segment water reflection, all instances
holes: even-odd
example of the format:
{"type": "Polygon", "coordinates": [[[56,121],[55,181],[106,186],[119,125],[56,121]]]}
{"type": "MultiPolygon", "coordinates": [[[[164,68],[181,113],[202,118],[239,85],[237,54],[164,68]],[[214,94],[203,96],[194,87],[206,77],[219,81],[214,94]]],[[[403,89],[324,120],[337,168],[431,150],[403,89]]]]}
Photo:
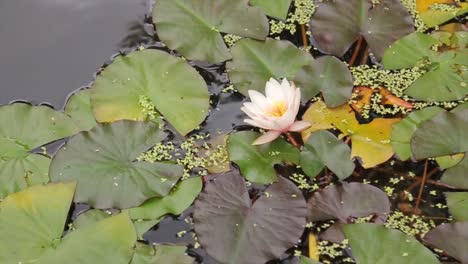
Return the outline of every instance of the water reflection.
{"type": "Polygon", "coordinates": [[[107,60],[114,54],[122,50],[126,50],[141,43],[150,43],[152,36],[152,26],[144,23],[149,20],[145,15],[149,14],[151,0],[8,0],[0,2],[0,35],[2,40],[0,46],[0,105],[17,99],[28,100],[34,103],[48,102],[58,108],[62,107],[68,93],[79,87],[86,85],[93,79],[93,73],[107,60]]]}

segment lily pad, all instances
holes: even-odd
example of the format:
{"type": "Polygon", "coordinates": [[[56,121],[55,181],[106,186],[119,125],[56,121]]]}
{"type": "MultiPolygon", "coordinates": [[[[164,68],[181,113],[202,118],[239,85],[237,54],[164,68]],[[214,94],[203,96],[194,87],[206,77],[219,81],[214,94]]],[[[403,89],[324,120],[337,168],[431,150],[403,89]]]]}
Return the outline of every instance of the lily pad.
{"type": "Polygon", "coordinates": [[[438,226],[424,235],[424,241],[434,246],[439,249],[441,249],[449,255],[457,259],[462,263],[468,263],[468,252],[466,249],[466,245],[468,245],[468,222],[458,222],[451,224],[443,224],[438,226]]]}
{"type": "Polygon", "coordinates": [[[468,4],[463,2],[459,2],[451,0],[416,0],[416,9],[421,18],[425,24],[429,27],[434,27],[452,19],[457,16],[465,14],[468,10],[468,4]]]}
{"type": "Polygon", "coordinates": [[[432,118],[438,114],[444,111],[442,108],[436,107],[430,107],[417,111],[411,113],[407,116],[400,122],[393,125],[391,142],[394,150],[396,154],[403,161],[411,158],[411,139],[420,124],[432,118]]]}
{"type": "Polygon", "coordinates": [[[303,102],[307,101],[318,94],[321,90],[325,103],[330,107],[337,107],[347,102],[351,98],[353,87],[353,78],[346,64],[334,57],[330,56],[324,56],[315,60],[311,63],[303,67],[298,73],[294,79],[296,83],[301,89],[303,102]]]}
{"type": "Polygon", "coordinates": [[[278,0],[274,1],[268,0],[250,0],[251,5],[260,7],[266,15],[280,19],[286,19],[290,5],[292,1],[293,0],[278,0]]]}
{"type": "Polygon", "coordinates": [[[75,202],[82,202],[90,204],[94,208],[102,209],[109,208],[126,208],[140,205],[146,200],[153,197],[162,197],[168,194],[171,189],[183,174],[183,166],[157,162],[153,163],[135,160],[140,154],[165,138],[166,134],[160,130],[156,124],[149,122],[139,122],[125,120],[112,123],[100,124],[90,131],[82,132],[71,138],[57,153],[53,159],[50,169],[50,176],[53,181],[78,181],[75,202]]]}
{"type": "Polygon", "coordinates": [[[157,1],[153,9],[153,20],[156,26],[158,35],[165,44],[171,49],[177,50],[185,57],[191,60],[197,60],[206,61],[212,63],[219,63],[230,59],[231,57],[229,50],[224,42],[220,32],[227,33],[249,38],[264,40],[268,34],[269,28],[268,19],[259,7],[253,7],[248,5],[248,0],[161,0],[157,1]]]}
{"type": "Polygon", "coordinates": [[[456,221],[468,221],[468,192],[446,192],[445,194],[449,211],[452,215],[456,221]]]}
{"type": "Polygon", "coordinates": [[[343,223],[347,223],[356,218],[372,215],[377,215],[382,217],[390,211],[390,203],[386,194],[378,188],[371,185],[359,183],[343,183],[339,185],[333,185],[315,193],[308,201],[309,212],[308,217],[309,221],[322,221],[336,219],[343,223]]]}
{"type": "Polygon", "coordinates": [[[256,90],[264,93],[266,82],[271,78],[286,78],[292,81],[302,67],[312,62],[313,59],[311,55],[299,49],[290,42],[283,40],[275,40],[268,37],[265,42],[262,42],[249,39],[243,39],[237,42],[231,49],[233,60],[226,63],[226,68],[229,74],[229,78],[237,90],[247,96],[248,96],[247,90],[256,90]]]}
{"type": "Polygon", "coordinates": [[[205,118],[208,112],[209,104],[209,95],[206,84],[198,72],[182,59],[158,50],[144,50],[133,52],[125,56],[119,56],[98,75],[92,89],[91,102],[96,120],[100,122],[112,122],[117,120],[126,119],[142,121],[147,119],[147,112],[155,109],[164,116],[169,123],[180,133],[184,135],[196,128],[205,118]],[[147,99],[150,106],[142,103],[142,99],[147,99]]]}
{"type": "Polygon", "coordinates": [[[419,65],[423,63],[423,68],[427,71],[406,89],[404,93],[418,100],[429,101],[448,101],[461,99],[468,94],[468,89],[466,89],[467,75],[463,65],[467,65],[467,55],[462,51],[458,51],[450,49],[446,51],[437,52],[431,49],[435,45],[442,45],[443,43],[435,36],[428,35],[416,32],[398,40],[388,49],[384,53],[383,64],[386,69],[401,69],[419,65]]]}
{"type": "Polygon", "coordinates": [[[0,199],[5,197],[9,194],[22,190],[29,186],[49,182],[48,169],[50,164],[50,160],[47,156],[38,154],[32,154],[31,151],[43,145],[59,139],[67,137],[79,131],[79,130],[68,116],[60,112],[55,111],[49,107],[45,106],[33,106],[22,103],[16,103],[10,105],[0,106],[0,199]]]}
{"type": "Polygon", "coordinates": [[[404,6],[397,0],[389,0],[381,1],[373,6],[366,0],[328,0],[319,3],[316,11],[312,17],[310,23],[312,33],[311,37],[311,41],[317,45],[322,52],[342,57],[355,41],[361,36],[366,40],[371,50],[379,61],[381,59],[386,48],[396,40],[414,31],[414,27],[412,17],[404,6]]]}
{"type": "Polygon", "coordinates": [[[75,183],[58,183],[41,186],[34,186],[11,195],[4,199],[0,206],[0,245],[2,249],[0,253],[0,263],[31,263],[50,264],[69,263],[73,264],[86,263],[106,263],[127,264],[131,259],[136,238],[133,226],[127,214],[123,213],[118,215],[98,222],[69,233],[62,239],[62,234],[75,188],[75,183]]]}
{"type": "Polygon", "coordinates": [[[354,162],[350,160],[351,151],[348,145],[338,139],[330,132],[321,130],[312,134],[304,145],[304,149],[301,153],[300,163],[303,170],[309,177],[313,178],[325,168],[323,167],[328,167],[338,178],[343,179],[351,175],[354,170],[355,166],[354,162]]]}
{"type": "Polygon", "coordinates": [[[91,94],[92,90],[86,89],[87,90],[82,90],[75,93],[69,98],[65,106],[64,112],[70,116],[76,125],[78,127],[82,130],[89,130],[93,128],[97,124],[93,114],[91,103],[91,94]]]}
{"type": "Polygon", "coordinates": [[[344,136],[350,136],[352,144],[351,151],[351,158],[356,157],[360,158],[361,163],[364,168],[368,168],[373,167],[386,161],[391,158],[394,153],[390,141],[392,125],[400,121],[400,118],[376,118],[371,122],[367,124],[359,124],[351,107],[347,104],[341,106],[336,108],[329,108],[321,101],[317,101],[309,107],[303,116],[303,120],[311,123],[311,127],[302,133],[303,139],[306,141],[310,134],[318,130],[325,129],[338,128],[344,136]]]}
{"type": "Polygon", "coordinates": [[[456,165],[446,170],[441,178],[441,182],[445,183],[456,188],[463,189],[468,189],[468,173],[467,175],[468,167],[468,160],[467,153],[465,153],[464,158],[456,165]]]}
{"type": "Polygon", "coordinates": [[[464,158],[465,154],[463,153],[459,153],[457,154],[439,157],[435,158],[436,161],[440,168],[445,169],[447,169],[455,166],[461,162],[464,158]]]}
{"type": "Polygon", "coordinates": [[[269,260],[280,257],[287,249],[296,244],[302,233],[306,222],[306,204],[301,192],[294,184],[283,178],[266,189],[265,194],[253,202],[251,201],[243,178],[237,172],[231,172],[219,176],[214,180],[206,185],[205,189],[195,202],[194,217],[195,230],[201,244],[208,254],[221,263],[232,264],[242,263],[247,264],[265,263],[269,260]]]}
{"type": "Polygon", "coordinates": [[[440,113],[419,125],[411,140],[411,147],[414,158],[421,159],[444,156],[468,151],[468,141],[466,137],[466,131],[468,131],[468,109],[462,105],[449,112],[445,111],[440,113]]]}
{"type": "Polygon", "coordinates": [[[350,224],[343,227],[344,232],[349,241],[353,255],[357,263],[369,264],[372,263],[387,263],[410,264],[414,263],[435,264],[439,264],[437,257],[427,248],[412,236],[405,234],[399,230],[389,229],[381,225],[365,223],[359,224],[350,224]]]}
{"type": "Polygon", "coordinates": [[[194,264],[194,259],[190,257],[185,253],[187,247],[183,246],[165,245],[160,245],[152,246],[141,243],[137,243],[134,256],[130,264],[157,264],[161,263],[174,264],[194,264]]]}
{"type": "Polygon", "coordinates": [[[159,197],[152,198],[148,200],[140,206],[129,210],[130,217],[134,220],[139,235],[147,231],[147,225],[155,226],[166,214],[178,215],[180,214],[191,205],[201,191],[203,184],[201,177],[197,177],[181,181],[173,188],[169,194],[161,198],[159,197]],[[147,223],[151,222],[151,224],[147,223]]]}
{"type": "Polygon", "coordinates": [[[273,142],[261,145],[252,145],[253,141],[260,136],[260,133],[249,131],[245,131],[230,135],[227,146],[230,160],[238,165],[243,176],[249,181],[257,183],[266,184],[274,182],[278,179],[273,165],[284,162],[299,163],[300,155],[300,151],[280,137],[273,142]]]}

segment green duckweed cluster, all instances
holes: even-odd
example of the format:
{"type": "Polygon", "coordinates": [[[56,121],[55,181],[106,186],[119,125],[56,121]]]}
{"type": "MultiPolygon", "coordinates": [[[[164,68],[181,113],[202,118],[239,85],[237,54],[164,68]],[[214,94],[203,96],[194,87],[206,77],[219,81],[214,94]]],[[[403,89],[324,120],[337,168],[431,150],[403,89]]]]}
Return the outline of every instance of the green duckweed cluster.
{"type": "Polygon", "coordinates": [[[321,257],[321,262],[324,263],[335,263],[335,260],[339,259],[342,261],[340,262],[349,263],[355,263],[355,261],[351,258],[346,256],[345,250],[348,246],[348,241],[346,238],[341,244],[329,242],[330,241],[322,241],[318,242],[318,251],[321,257]]]}
{"type": "Polygon", "coordinates": [[[410,14],[413,18],[414,24],[416,28],[416,31],[421,32],[425,32],[428,28],[426,24],[423,21],[416,8],[416,0],[400,0],[401,3],[406,7],[410,14]]]}
{"type": "Polygon", "coordinates": [[[182,142],[178,147],[173,142],[161,143],[157,144],[150,150],[140,155],[136,160],[141,161],[155,162],[162,161],[174,161],[178,164],[184,166],[184,173],[182,179],[187,179],[194,173],[202,176],[207,175],[210,167],[219,166],[228,163],[229,161],[227,150],[224,144],[213,146],[204,141],[210,138],[210,134],[204,135],[195,135],[182,142]]]}
{"type": "Polygon", "coordinates": [[[228,47],[232,47],[236,42],[243,38],[243,37],[231,34],[227,34],[223,36],[223,38],[225,42],[228,46],[228,47]]]}
{"type": "Polygon", "coordinates": [[[144,95],[141,95],[140,94],[138,103],[142,109],[142,113],[146,116],[147,120],[155,120],[159,115],[157,111],[155,106],[148,96],[144,95]]]}
{"type": "Polygon", "coordinates": [[[297,185],[299,189],[303,190],[314,191],[319,189],[320,188],[317,183],[309,183],[309,178],[306,176],[302,174],[298,173],[294,173],[290,176],[290,180],[291,180],[297,185]]]}
{"type": "Polygon", "coordinates": [[[434,221],[425,219],[421,216],[415,215],[406,215],[399,211],[395,211],[389,215],[385,224],[385,227],[390,228],[397,229],[409,235],[421,237],[435,227],[436,225],[434,221]]]}
{"type": "Polygon", "coordinates": [[[438,11],[451,12],[453,12],[455,16],[458,10],[455,6],[441,3],[435,3],[431,5],[430,4],[429,9],[438,11]]]}
{"type": "Polygon", "coordinates": [[[291,34],[295,34],[297,29],[296,26],[297,24],[302,25],[308,25],[311,17],[315,11],[317,6],[315,4],[313,0],[294,0],[294,12],[288,13],[288,18],[284,21],[270,20],[270,35],[280,34],[287,29],[291,34]]]}

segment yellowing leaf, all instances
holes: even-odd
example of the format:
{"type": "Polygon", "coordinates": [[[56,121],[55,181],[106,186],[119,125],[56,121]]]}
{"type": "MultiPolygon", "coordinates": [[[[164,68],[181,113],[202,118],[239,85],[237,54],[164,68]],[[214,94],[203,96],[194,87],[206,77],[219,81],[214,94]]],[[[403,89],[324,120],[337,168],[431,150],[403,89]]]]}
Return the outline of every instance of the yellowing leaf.
{"type": "Polygon", "coordinates": [[[364,168],[368,168],[373,167],[386,161],[394,154],[390,141],[392,128],[393,124],[399,122],[401,118],[377,118],[368,124],[359,124],[351,107],[347,104],[341,106],[333,109],[327,108],[325,104],[321,101],[316,101],[306,112],[302,119],[309,122],[313,125],[307,130],[302,133],[304,140],[308,138],[312,132],[323,129],[336,128],[340,130],[345,135],[351,137],[352,146],[351,157],[359,157],[364,168]]]}
{"type": "Polygon", "coordinates": [[[310,233],[309,236],[309,258],[311,258],[313,260],[319,261],[319,253],[318,249],[317,240],[314,234],[310,233]]]}
{"type": "Polygon", "coordinates": [[[457,3],[453,0],[416,0],[416,9],[424,23],[429,27],[433,27],[443,23],[455,17],[463,14],[468,12],[468,3],[457,3]]]}

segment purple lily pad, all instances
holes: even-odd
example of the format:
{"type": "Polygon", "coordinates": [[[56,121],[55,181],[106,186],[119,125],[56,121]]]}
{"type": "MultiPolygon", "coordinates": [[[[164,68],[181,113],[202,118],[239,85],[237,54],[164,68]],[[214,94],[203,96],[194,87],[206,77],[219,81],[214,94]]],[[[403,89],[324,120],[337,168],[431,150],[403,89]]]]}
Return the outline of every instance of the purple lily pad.
{"type": "Polygon", "coordinates": [[[339,185],[333,185],[315,193],[308,201],[309,213],[307,218],[311,221],[322,221],[336,219],[344,223],[350,223],[353,218],[368,216],[373,214],[379,217],[385,217],[384,214],[390,212],[390,203],[386,194],[378,188],[368,184],[356,183],[343,183],[339,185]]]}
{"type": "Polygon", "coordinates": [[[244,179],[238,172],[230,172],[219,176],[207,185],[196,201],[194,207],[194,219],[195,229],[201,244],[210,256],[222,263],[235,264],[233,263],[253,264],[264,263],[269,260],[278,258],[289,248],[297,243],[304,229],[307,211],[306,203],[300,190],[290,181],[281,177],[278,181],[267,188],[264,195],[252,202],[249,196],[244,179]]]}
{"type": "Polygon", "coordinates": [[[468,242],[468,222],[458,222],[451,224],[444,224],[440,225],[433,229],[424,236],[424,241],[444,251],[449,255],[453,257],[463,263],[468,263],[468,252],[467,248],[468,242]]]}

